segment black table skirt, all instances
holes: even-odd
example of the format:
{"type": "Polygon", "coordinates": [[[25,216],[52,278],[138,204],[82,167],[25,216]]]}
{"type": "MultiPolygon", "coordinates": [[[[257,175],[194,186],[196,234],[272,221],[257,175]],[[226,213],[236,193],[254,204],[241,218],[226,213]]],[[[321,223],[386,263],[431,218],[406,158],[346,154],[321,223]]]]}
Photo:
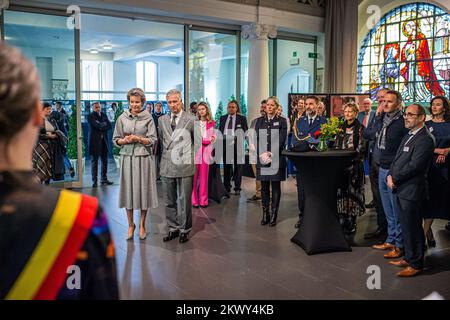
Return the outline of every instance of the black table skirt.
{"type": "Polygon", "coordinates": [[[344,151],[306,152],[302,153],[286,151],[282,153],[289,158],[294,164],[301,178],[305,191],[305,210],[302,224],[300,228],[291,240],[303,248],[308,255],[328,252],[343,251],[352,251],[345,237],[337,215],[337,191],[339,183],[344,177],[344,169],[351,164],[351,160],[356,153],[352,151],[344,151]]]}

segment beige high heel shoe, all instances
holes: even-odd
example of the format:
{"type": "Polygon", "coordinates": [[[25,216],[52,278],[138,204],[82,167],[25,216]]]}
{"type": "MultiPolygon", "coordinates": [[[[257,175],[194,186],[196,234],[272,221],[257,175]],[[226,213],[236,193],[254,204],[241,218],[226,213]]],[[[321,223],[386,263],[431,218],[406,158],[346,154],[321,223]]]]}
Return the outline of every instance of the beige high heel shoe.
{"type": "Polygon", "coordinates": [[[139,235],[140,240],[145,240],[147,236],[147,232],[145,232],[144,235],[139,234],[141,235],[139,235]]]}
{"type": "MultiPolygon", "coordinates": [[[[133,224],[132,228],[133,232],[132,230],[131,234],[131,236],[129,232],[127,239],[126,237],[127,242],[128,240],[132,240],[134,235],[134,232],[136,228],[136,226],[137,225],[133,224]]],[[[129,228],[130,230],[130,227],[129,228]]]]}

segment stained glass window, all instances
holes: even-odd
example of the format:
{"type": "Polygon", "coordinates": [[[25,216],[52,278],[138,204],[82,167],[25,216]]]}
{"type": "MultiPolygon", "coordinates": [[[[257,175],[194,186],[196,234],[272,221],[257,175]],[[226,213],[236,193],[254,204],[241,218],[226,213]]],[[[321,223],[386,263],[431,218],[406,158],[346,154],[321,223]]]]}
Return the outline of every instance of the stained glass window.
{"type": "Polygon", "coordinates": [[[388,88],[400,91],[405,101],[410,102],[429,102],[433,96],[441,95],[450,96],[450,15],[437,6],[427,3],[414,3],[395,8],[383,17],[369,33],[362,44],[359,55],[357,80],[359,93],[371,93],[373,99],[380,88],[388,88]]]}

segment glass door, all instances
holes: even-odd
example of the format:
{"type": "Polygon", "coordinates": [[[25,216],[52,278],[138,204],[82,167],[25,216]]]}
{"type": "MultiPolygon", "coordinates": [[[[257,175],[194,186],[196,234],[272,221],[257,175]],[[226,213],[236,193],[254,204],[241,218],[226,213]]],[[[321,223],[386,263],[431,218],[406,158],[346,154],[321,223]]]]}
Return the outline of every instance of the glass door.
{"type": "Polygon", "coordinates": [[[62,137],[57,138],[65,142],[65,147],[59,148],[52,155],[54,162],[51,183],[58,187],[81,187],[83,178],[83,167],[82,155],[84,148],[81,139],[81,128],[80,123],[81,113],[79,99],[76,90],[77,86],[76,65],[77,58],[76,51],[76,40],[78,36],[78,31],[67,26],[67,17],[63,15],[54,15],[6,10],[3,15],[4,23],[4,37],[6,42],[20,49],[25,56],[35,63],[42,81],[41,95],[43,102],[51,105],[51,112],[47,117],[55,126],[54,130],[59,130],[67,140],[62,137]]]}

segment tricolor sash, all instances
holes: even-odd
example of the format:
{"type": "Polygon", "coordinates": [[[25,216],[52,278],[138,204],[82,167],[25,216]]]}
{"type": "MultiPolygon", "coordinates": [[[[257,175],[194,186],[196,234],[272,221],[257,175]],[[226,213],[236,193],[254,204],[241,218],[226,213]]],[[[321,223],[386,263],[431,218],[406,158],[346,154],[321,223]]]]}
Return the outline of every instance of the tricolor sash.
{"type": "Polygon", "coordinates": [[[63,285],[67,275],[67,268],[71,265],[75,263],[78,253],[84,243],[96,216],[98,205],[98,199],[69,191],[63,190],[60,194],[55,208],[47,227],[24,267],[6,296],[6,300],[48,300],[55,299],[63,285]]]}

